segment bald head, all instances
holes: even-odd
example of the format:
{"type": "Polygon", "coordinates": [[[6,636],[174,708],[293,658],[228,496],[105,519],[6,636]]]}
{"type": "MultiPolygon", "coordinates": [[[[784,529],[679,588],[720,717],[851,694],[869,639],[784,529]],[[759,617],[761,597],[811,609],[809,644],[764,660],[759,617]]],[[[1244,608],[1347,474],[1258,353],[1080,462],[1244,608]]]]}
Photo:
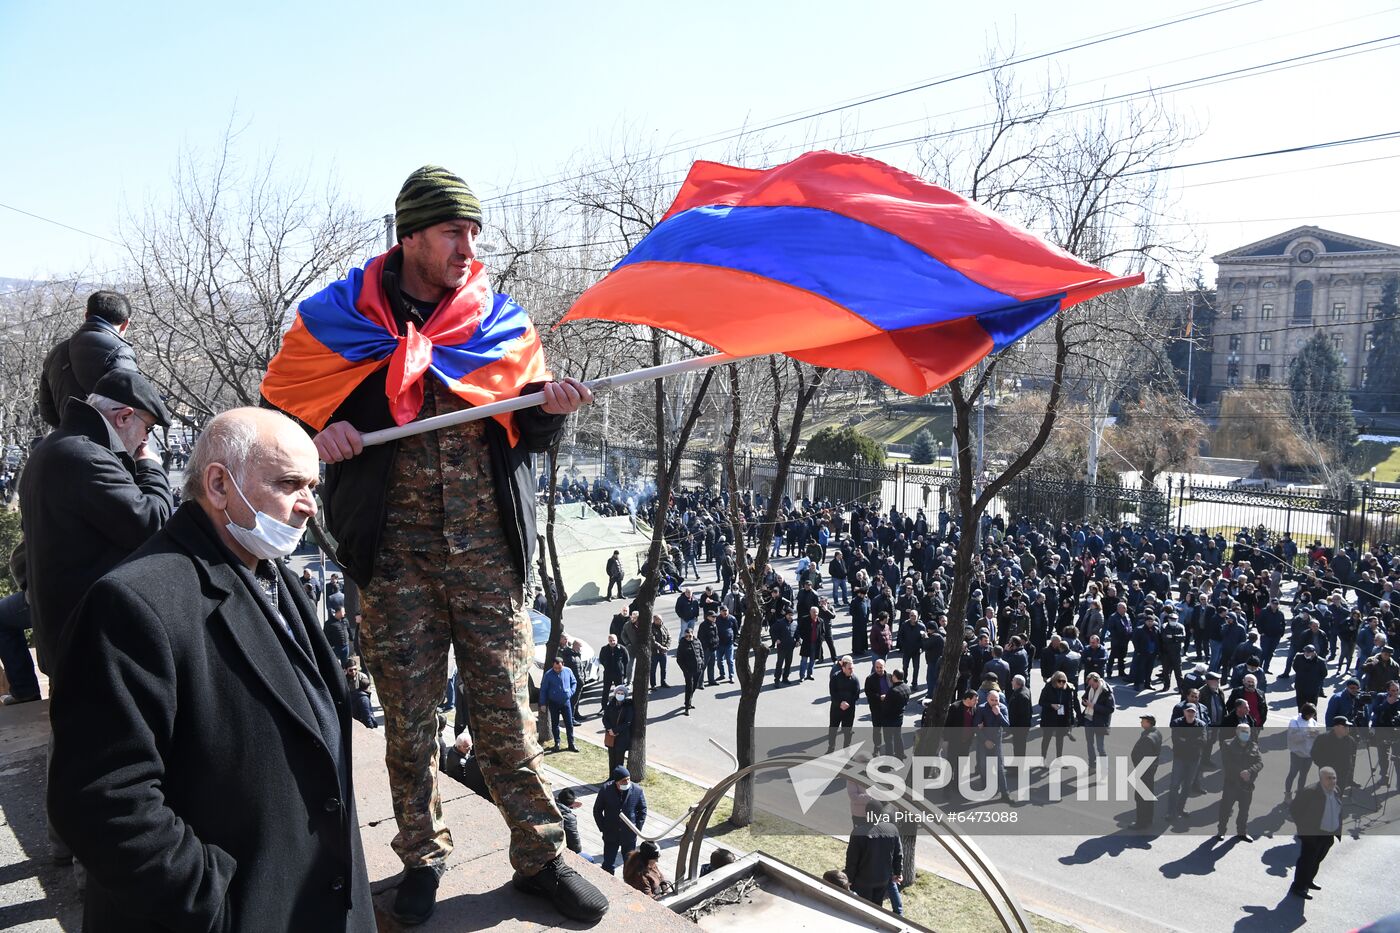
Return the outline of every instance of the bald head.
{"type": "Polygon", "coordinates": [[[186,469],[183,498],[205,502],[208,467],[214,463],[226,467],[241,485],[252,462],[274,453],[279,458],[293,459],[299,454],[304,457],[308,451],[314,462],[316,451],[309,437],[295,422],[276,411],[253,407],[242,407],[223,412],[210,421],[194,444],[186,469]]]}
{"type": "Polygon", "coordinates": [[[221,413],[208,424],[196,442],[188,464],[184,492],[187,499],[197,502],[209,517],[224,543],[251,566],[257,561],[239,545],[227,529],[229,522],[250,530],[258,525],[257,513],[300,529],[317,512],[313,493],[319,481],[319,457],[311,440],[296,423],[276,411],[247,407],[221,413]]]}

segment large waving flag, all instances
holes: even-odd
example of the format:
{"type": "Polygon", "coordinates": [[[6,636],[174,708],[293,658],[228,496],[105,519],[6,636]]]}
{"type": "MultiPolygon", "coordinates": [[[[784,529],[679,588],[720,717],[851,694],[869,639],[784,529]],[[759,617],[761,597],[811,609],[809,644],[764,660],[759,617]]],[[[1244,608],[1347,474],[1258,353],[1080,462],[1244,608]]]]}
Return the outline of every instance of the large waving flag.
{"type": "MultiPolygon", "coordinates": [[[[473,263],[466,283],[436,307],[420,332],[411,323],[401,336],[382,287],[384,263],[396,247],[305,300],[262,381],[262,393],[270,402],[319,431],[345,399],[370,373],[388,367],[385,390],[391,413],[399,426],[412,421],[421,409],[424,397],[422,379],[430,372],[450,390],[476,407],[517,396],[527,384],[548,379],[541,342],[525,311],[505,295],[493,294],[481,263],[473,263]]],[[[518,437],[510,412],[496,415],[514,444],[518,437]]]]}
{"type": "Polygon", "coordinates": [[[781,353],[821,366],[867,371],[908,395],[924,395],[961,374],[991,352],[1004,348],[1065,307],[1112,290],[1142,283],[1142,275],[1116,278],[954,193],[870,158],[816,151],[769,170],[755,170],[697,161],[665,217],[610,273],[582,295],[562,320],[593,318],[650,325],[690,335],[735,356],[781,353]]]}

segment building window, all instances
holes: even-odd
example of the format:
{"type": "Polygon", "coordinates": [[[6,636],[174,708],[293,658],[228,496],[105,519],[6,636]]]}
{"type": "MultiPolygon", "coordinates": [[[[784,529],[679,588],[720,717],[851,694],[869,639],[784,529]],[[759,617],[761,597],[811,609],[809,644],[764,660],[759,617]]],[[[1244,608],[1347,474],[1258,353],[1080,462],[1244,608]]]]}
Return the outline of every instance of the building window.
{"type": "Polygon", "coordinates": [[[1268,382],[1271,377],[1271,364],[1257,364],[1255,368],[1255,382],[1268,382]]]}
{"type": "Polygon", "coordinates": [[[1375,320],[1379,314],[1379,302],[1371,302],[1366,304],[1366,320],[1375,320]]]}
{"type": "Polygon", "coordinates": [[[1235,361],[1230,361],[1227,365],[1227,380],[1230,385],[1239,385],[1239,363],[1235,361]]]}
{"type": "Polygon", "coordinates": [[[1266,321],[1273,320],[1274,314],[1274,304],[1266,304],[1261,305],[1260,315],[1260,319],[1266,321]]]}
{"type": "Polygon", "coordinates": [[[1346,314],[1346,306],[1344,302],[1334,302],[1332,306],[1331,315],[1331,320],[1336,321],[1342,320],[1346,314]]]}
{"type": "Polygon", "coordinates": [[[1294,289],[1294,295],[1292,319],[1294,323],[1311,323],[1312,317],[1313,286],[1311,282],[1304,281],[1297,283],[1294,289]]]}
{"type": "Polygon", "coordinates": [[[1235,334],[1229,336],[1229,350],[1233,352],[1241,350],[1242,345],[1242,339],[1241,335],[1235,334]]]}
{"type": "Polygon", "coordinates": [[[1364,341],[1365,349],[1368,353],[1375,347],[1374,332],[1366,332],[1364,341]]]}
{"type": "Polygon", "coordinates": [[[1341,352],[1343,344],[1343,338],[1339,335],[1334,335],[1330,338],[1333,347],[1336,351],[1341,352]]]}
{"type": "Polygon", "coordinates": [[[1262,283],[1262,289],[1273,289],[1276,287],[1276,283],[1271,280],[1262,283]]]}
{"type": "Polygon", "coordinates": [[[1272,347],[1272,335],[1261,335],[1259,339],[1259,351],[1264,352],[1271,351],[1272,347]]]}
{"type": "Polygon", "coordinates": [[[1243,304],[1233,304],[1231,308],[1231,320],[1241,320],[1243,317],[1243,304]]]}

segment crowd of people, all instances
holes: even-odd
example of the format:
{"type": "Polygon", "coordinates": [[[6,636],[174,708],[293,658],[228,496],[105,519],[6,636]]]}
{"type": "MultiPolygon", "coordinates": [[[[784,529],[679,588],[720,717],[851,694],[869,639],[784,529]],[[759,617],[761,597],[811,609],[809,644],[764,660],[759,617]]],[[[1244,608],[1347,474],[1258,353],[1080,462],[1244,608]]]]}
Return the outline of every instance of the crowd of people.
{"type": "MultiPolygon", "coordinates": [[[[1400,560],[1387,546],[1300,549],[1290,536],[1241,528],[1231,541],[1218,532],[990,518],[983,525],[966,607],[955,621],[949,615],[955,556],[962,532],[946,512],[905,514],[873,505],[783,501],[769,557],[793,559],[786,572],[770,563],[760,584],[769,691],[823,675],[830,696],[827,750],[849,743],[857,720],[874,727],[878,751],[902,757],[909,751],[900,730],[912,725],[942,727],[949,759],[968,756],[973,771],[1009,798],[1006,757],[1024,755],[1033,729],[1043,758],[1062,756],[1066,738],[1082,734],[1091,768],[1098,765],[1110,726],[1130,729],[1134,757],[1157,757],[1165,737],[1173,753],[1159,788],[1167,821],[1181,822],[1205,772],[1219,769],[1223,790],[1215,811],[1219,837],[1233,818],[1238,840],[1253,841],[1248,829],[1254,787],[1263,764],[1258,744],[1270,711],[1289,707],[1287,801],[1298,827],[1308,827],[1292,892],[1305,898],[1324,849],[1313,837],[1340,833],[1340,808],[1357,790],[1392,787],[1392,763],[1400,772],[1400,669],[1392,649],[1400,623],[1393,601],[1400,560]],[[930,705],[951,637],[958,639],[955,701],[945,710],[930,705]],[[1145,707],[1162,696],[1171,698],[1171,720],[1160,725],[1145,707]],[[1355,775],[1358,753],[1369,748],[1376,766],[1370,775],[1355,775]],[[849,635],[833,629],[848,617],[849,635]]],[[[614,616],[603,660],[605,723],[623,720],[632,661],[642,640],[650,639],[652,689],[668,687],[668,664],[674,659],[685,682],[683,712],[689,716],[695,691],[733,680],[738,633],[749,608],[738,583],[727,498],[723,493],[682,488],[664,511],[669,551],[661,579],[675,575],[677,632],[657,613],[646,625],[636,604],[614,616]]],[[[763,517],[752,495],[740,494],[741,534],[752,544],[763,517]]],[[[628,737],[609,728],[611,761],[622,762],[628,737]]],[[[1146,828],[1156,817],[1151,801],[1140,801],[1135,826],[1146,828]]],[[[642,501],[642,514],[656,521],[655,503],[642,501]]]]}

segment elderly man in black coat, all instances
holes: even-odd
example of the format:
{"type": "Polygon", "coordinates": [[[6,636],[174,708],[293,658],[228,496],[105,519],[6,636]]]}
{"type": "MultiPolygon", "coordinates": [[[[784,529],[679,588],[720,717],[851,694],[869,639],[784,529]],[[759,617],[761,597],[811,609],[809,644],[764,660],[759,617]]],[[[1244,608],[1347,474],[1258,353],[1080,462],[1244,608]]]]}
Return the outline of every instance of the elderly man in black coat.
{"type": "Polygon", "coordinates": [[[155,424],[169,426],[169,416],[157,392],[145,378],[128,370],[118,370],[99,379],[89,400],[69,399],[60,426],[37,445],[22,475],[19,486],[28,580],[28,597],[41,669],[52,676],[70,614],[92,583],[140,547],[170,516],[173,504],[168,481],[159,458],[146,447],[149,431],[155,424]]]}
{"type": "Polygon", "coordinates": [[[270,410],[236,409],[211,420],[194,449],[187,472],[185,505],[132,558],[97,582],[74,614],[51,708],[54,742],[49,792],[55,825],[88,870],[85,929],[94,932],[163,930],[373,932],[375,923],[356,814],[350,764],[351,710],[344,679],[304,591],[279,559],[291,553],[316,507],[312,494],[319,474],[316,450],[299,426],[270,410]]]}

